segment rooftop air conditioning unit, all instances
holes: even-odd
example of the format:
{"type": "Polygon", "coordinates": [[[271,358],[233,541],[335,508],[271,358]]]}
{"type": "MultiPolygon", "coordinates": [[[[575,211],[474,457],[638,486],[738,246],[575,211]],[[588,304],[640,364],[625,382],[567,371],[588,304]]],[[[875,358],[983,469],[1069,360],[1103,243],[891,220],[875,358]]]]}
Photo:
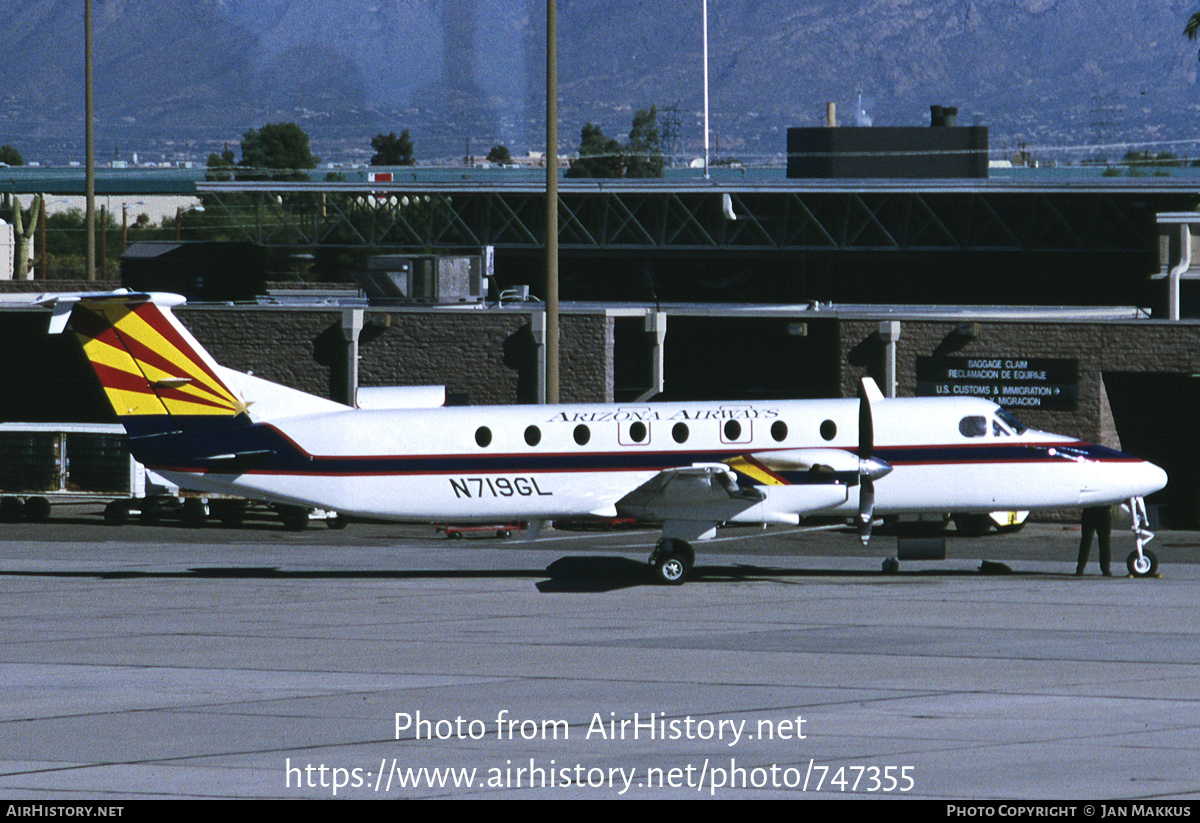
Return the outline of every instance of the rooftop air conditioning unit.
{"type": "Polygon", "coordinates": [[[476,256],[446,256],[426,255],[406,256],[380,255],[368,259],[367,271],[356,273],[355,280],[370,300],[433,304],[483,303],[486,292],[486,281],[483,275],[482,257],[476,256]]]}

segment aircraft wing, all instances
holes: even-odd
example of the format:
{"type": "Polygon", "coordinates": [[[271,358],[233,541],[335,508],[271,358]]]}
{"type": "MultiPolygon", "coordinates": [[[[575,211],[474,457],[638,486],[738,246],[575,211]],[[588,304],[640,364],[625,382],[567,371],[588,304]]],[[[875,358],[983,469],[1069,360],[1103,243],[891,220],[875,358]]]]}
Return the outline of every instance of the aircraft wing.
{"type": "Polygon", "coordinates": [[[723,520],[762,501],[763,493],[755,487],[742,488],[738,485],[736,473],[727,465],[723,464],[701,464],[664,470],[621,499],[616,504],[618,511],[649,520],[677,519],[684,514],[703,514],[702,519],[710,519],[710,515],[726,512],[729,516],[716,516],[717,521],[723,520]]]}
{"type": "MultiPolygon", "coordinates": [[[[783,474],[776,470],[783,462],[793,471],[801,468],[793,453],[788,460],[772,460],[757,454],[732,459],[724,463],[700,464],[664,470],[616,502],[618,513],[642,520],[667,524],[664,533],[693,538],[711,535],[718,523],[729,521],[797,524],[800,515],[830,509],[846,502],[849,482],[824,462],[813,468],[810,454],[802,471],[783,474]]],[[[828,461],[833,450],[812,450],[828,461]]]]}
{"type": "Polygon", "coordinates": [[[754,487],[743,488],[738,485],[736,473],[726,464],[701,464],[664,470],[616,502],[617,511],[624,516],[664,524],[664,535],[695,539],[711,537],[719,523],[729,520],[757,505],[765,498],[762,492],[754,487]]]}

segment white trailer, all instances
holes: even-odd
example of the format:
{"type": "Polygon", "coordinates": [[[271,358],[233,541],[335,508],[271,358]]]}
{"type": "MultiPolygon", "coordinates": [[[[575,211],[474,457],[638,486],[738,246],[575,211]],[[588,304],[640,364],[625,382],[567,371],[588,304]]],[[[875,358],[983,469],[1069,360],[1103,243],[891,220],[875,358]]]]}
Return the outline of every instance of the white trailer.
{"type": "Polygon", "coordinates": [[[106,502],[178,493],[178,489],[147,472],[127,451],[125,430],[118,424],[0,422],[0,519],[9,522],[22,519],[41,521],[49,519],[53,503],[106,502]]]}
{"type": "MultiPolygon", "coordinates": [[[[154,523],[164,515],[179,517],[186,525],[201,526],[211,514],[228,526],[240,525],[250,501],[221,495],[184,490],[135,461],[128,451],[125,428],[119,424],[0,422],[0,522],[48,521],[54,504],[83,503],[105,503],[104,518],[110,524],[124,524],[135,512],[143,523],[154,523]]],[[[301,529],[312,519],[324,520],[331,528],[341,528],[345,523],[333,513],[294,506],[270,506],[288,529],[301,529]]]]}

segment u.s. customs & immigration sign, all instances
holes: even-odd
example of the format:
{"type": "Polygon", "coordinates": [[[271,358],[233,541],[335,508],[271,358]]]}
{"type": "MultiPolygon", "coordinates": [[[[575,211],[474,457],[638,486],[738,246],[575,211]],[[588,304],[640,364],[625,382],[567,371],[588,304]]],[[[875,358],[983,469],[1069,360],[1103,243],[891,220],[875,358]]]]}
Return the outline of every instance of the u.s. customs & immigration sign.
{"type": "Polygon", "coordinates": [[[917,396],[971,396],[985,398],[1007,408],[1064,411],[1076,411],[1078,398],[1078,361],[1073,359],[1030,359],[1015,357],[917,357],[917,396]]]}

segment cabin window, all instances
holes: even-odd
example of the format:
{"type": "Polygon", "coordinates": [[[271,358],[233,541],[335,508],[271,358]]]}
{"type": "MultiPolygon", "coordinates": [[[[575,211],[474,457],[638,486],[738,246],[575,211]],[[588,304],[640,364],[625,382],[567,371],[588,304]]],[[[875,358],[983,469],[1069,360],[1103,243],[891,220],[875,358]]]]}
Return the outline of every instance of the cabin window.
{"type": "Polygon", "coordinates": [[[959,425],[959,430],[962,435],[966,437],[980,437],[986,435],[988,430],[988,423],[986,418],[982,416],[968,416],[961,419],[959,425]]]}
{"type": "Polygon", "coordinates": [[[820,434],[825,441],[831,441],[836,437],[837,431],[837,427],[833,420],[824,420],[820,427],[820,434]]]}
{"type": "Polygon", "coordinates": [[[492,440],[492,434],[489,428],[484,426],[478,428],[475,434],[475,441],[481,448],[489,446],[492,440]]]}
{"type": "Polygon", "coordinates": [[[747,444],[751,442],[753,438],[753,424],[751,420],[744,424],[738,420],[734,419],[729,419],[722,424],[720,429],[721,439],[723,443],[732,444],[747,444]]]}
{"type": "Polygon", "coordinates": [[[590,429],[585,425],[581,424],[574,428],[574,441],[579,445],[586,445],[590,439],[590,429]]]}
{"type": "Polygon", "coordinates": [[[531,425],[527,427],[524,433],[524,438],[527,444],[532,447],[539,444],[541,437],[540,429],[536,426],[531,425]]]}
{"type": "Polygon", "coordinates": [[[781,421],[775,421],[771,427],[771,435],[776,442],[782,442],[787,436],[788,428],[785,422],[781,421]]]}
{"type": "Polygon", "coordinates": [[[623,446],[647,445],[650,441],[650,427],[646,422],[638,420],[631,421],[620,421],[617,425],[617,431],[618,443],[623,446]]]}
{"type": "Polygon", "coordinates": [[[681,444],[687,441],[689,434],[689,430],[686,424],[681,422],[676,424],[672,429],[672,435],[675,442],[681,444]]]}

